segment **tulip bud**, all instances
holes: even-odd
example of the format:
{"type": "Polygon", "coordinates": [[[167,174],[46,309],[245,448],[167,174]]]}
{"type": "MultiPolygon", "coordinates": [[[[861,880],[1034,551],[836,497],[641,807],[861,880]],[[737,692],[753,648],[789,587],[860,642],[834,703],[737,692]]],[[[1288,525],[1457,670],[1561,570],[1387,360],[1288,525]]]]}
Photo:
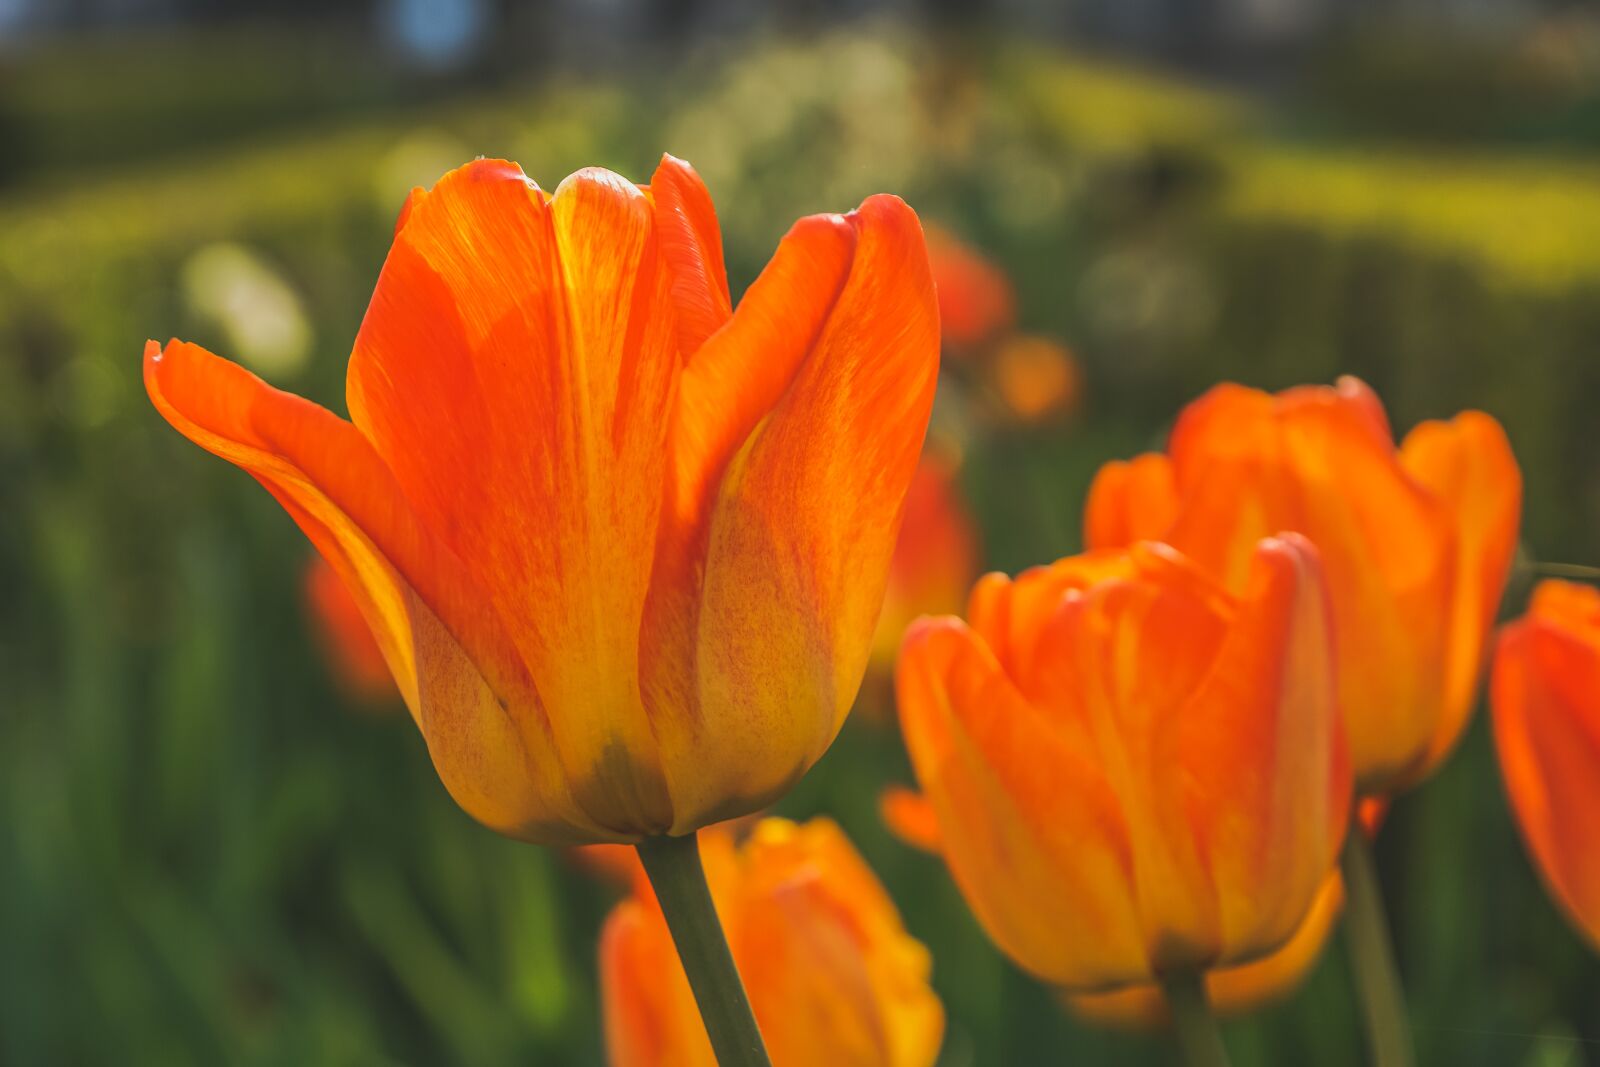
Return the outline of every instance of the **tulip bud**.
{"type": "MultiPolygon", "coordinates": [[[[906,933],[888,895],[836,824],[822,818],[799,825],[767,818],[739,848],[721,827],[701,832],[706,874],[734,957],[775,1067],[931,1067],[938,1054],[944,1027],[943,1007],[928,985],[930,959],[926,950],[906,933]]],[[[601,943],[601,979],[607,1049],[613,1067],[714,1066],[711,1049],[665,923],[644,882],[635,898],[620,904],[607,920],[601,943]]]]}

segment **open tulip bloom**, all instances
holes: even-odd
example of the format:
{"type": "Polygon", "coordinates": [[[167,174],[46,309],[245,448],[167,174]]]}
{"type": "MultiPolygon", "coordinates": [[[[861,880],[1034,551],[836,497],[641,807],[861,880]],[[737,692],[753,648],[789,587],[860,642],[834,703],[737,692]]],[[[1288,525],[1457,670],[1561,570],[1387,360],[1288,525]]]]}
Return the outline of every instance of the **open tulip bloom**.
{"type": "Polygon", "coordinates": [[[1258,543],[1239,592],[1230,592],[1173,549],[1156,542],[1069,558],[1011,579],[991,574],[973,590],[966,618],[921,619],[905,636],[896,680],[901,719],[917,779],[936,814],[939,846],[963,894],[995,943],[1028,971],[1073,991],[1090,994],[1161,983],[1192,1055],[1214,1040],[1201,1016],[1204,972],[1247,963],[1279,950],[1302,928],[1338,856],[1350,811],[1351,776],[1336,696],[1328,596],[1314,547],[1292,533],[1258,543]]]}
{"type": "MultiPolygon", "coordinates": [[[[692,978],[729,966],[692,844],[698,826],[757,810],[785,792],[828,748],[852,702],[865,668],[906,489],[916,465],[936,384],[939,342],[936,303],[920,223],[899,198],[874,195],[852,213],[800,219],[734,310],[710,195],[688,164],[666,156],[647,188],[600,169],[575,172],[548,195],[509,162],[479,159],[409,197],[347,367],[349,422],[187,342],[146,346],[145,383],[155,406],[186,437],[253,474],[280,502],[356,595],[448,792],[473,818],[506,835],[542,843],[639,842],[677,936],[703,940],[685,959],[692,978]]],[[[764,1061],[740,993],[707,1022],[724,1063],[764,1061]]]]}

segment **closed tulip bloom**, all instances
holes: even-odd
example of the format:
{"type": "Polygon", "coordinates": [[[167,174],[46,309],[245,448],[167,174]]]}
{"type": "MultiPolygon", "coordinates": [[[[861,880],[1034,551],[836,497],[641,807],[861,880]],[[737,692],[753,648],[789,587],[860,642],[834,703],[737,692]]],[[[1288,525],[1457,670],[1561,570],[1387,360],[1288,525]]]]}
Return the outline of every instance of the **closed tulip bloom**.
{"type": "MultiPolygon", "coordinates": [[[[767,818],[739,848],[724,829],[701,833],[708,881],[774,1067],[931,1067],[938,1055],[944,1027],[943,1007],[929,986],[930,958],[924,947],[909,936],[885,890],[837,826],[822,818],[800,825],[767,818]]],[[[642,881],[637,897],[616,907],[602,931],[600,963],[606,1044],[612,1067],[715,1067],[715,1061],[663,918],[642,881]]]]}
{"type": "Polygon", "coordinates": [[[1329,610],[1316,552],[1302,537],[1291,534],[1259,543],[1240,591],[1230,592],[1168,546],[1152,543],[1065,559],[1011,579],[991,574],[974,587],[966,620],[921,619],[905,638],[897,676],[901,721],[917,779],[936,812],[940,847],[961,890],[991,938],[1026,970],[1076,992],[1105,991],[1253,961],[1283,946],[1302,925],[1339,852],[1352,788],[1332,674],[1329,610]]]}
{"type": "Polygon", "coordinates": [[[1528,613],[1502,630],[1496,650],[1491,685],[1494,736],[1505,787],[1526,845],[1549,892],[1590,945],[1600,952],[1600,590],[1559,581],[1544,581],[1536,588],[1528,613]]]}
{"type": "Polygon", "coordinates": [[[382,651],[374,637],[360,606],[338,575],[321,556],[314,556],[308,563],[305,575],[305,590],[307,605],[338,681],[352,694],[366,702],[393,701],[396,694],[395,684],[382,651]]]}
{"type": "Polygon", "coordinates": [[[1299,532],[1317,546],[1326,572],[1336,631],[1339,699],[1345,716],[1358,793],[1385,795],[1421,780],[1444,758],[1460,734],[1474,704],[1485,641],[1500,600],[1516,544],[1521,498],[1521,475],[1500,424],[1480,411],[1418,425],[1396,450],[1382,404],[1362,382],[1346,377],[1335,387],[1301,387],[1274,395],[1234,385],[1217,386],[1183,411],[1171,434],[1167,451],[1102,468],[1091,489],[1086,512],[1086,539],[1091,548],[1115,547],[1143,538],[1168,541],[1233,591],[1243,587],[1257,539],[1283,529],[1299,532]]]}
{"type": "Polygon", "coordinates": [[[575,172],[547,195],[510,162],[477,160],[408,199],[348,365],[349,422],[187,342],[147,346],[144,382],[160,413],[193,441],[249,471],[274,494],[355,594],[451,796],[481,823],[510,836],[546,843],[626,841],[689,829],[757,809],[781,794],[826,750],[850,706],[867,660],[906,487],[917,462],[938,372],[937,308],[916,215],[896,197],[872,196],[855,213],[802,218],[734,310],[709,193],[686,164],[667,156],[646,188],[599,168],[575,172]]]}
{"type": "MultiPolygon", "coordinates": [[[[1210,969],[1203,974],[1207,1003],[1220,1018],[1246,1015],[1285,998],[1300,986],[1322,953],[1345,899],[1341,877],[1331,872],[1318,891],[1309,912],[1286,943],[1269,954],[1244,964],[1210,969]]],[[[1128,986],[1105,992],[1064,994],[1063,999],[1072,1012],[1089,1021],[1111,1027],[1135,1029],[1164,1027],[1170,1023],[1164,991],[1154,983],[1128,986]]],[[[935,855],[942,852],[937,813],[925,797],[907,788],[891,786],[880,796],[880,811],[887,826],[901,841],[935,855]]]]}

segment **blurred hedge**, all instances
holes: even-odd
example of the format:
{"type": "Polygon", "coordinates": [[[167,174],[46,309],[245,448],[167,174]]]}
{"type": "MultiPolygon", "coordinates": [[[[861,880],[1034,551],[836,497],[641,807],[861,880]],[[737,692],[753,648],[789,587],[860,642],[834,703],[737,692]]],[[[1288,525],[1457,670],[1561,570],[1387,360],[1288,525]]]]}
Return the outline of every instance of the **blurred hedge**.
{"type": "MultiPolygon", "coordinates": [[[[0,996],[9,1006],[0,1059],[15,1062],[596,1062],[599,1052],[591,954],[606,899],[551,855],[494,838],[453,809],[404,718],[349,714],[305,631],[296,581],[307,548],[265,493],[169,432],[145,401],[137,374],[142,339],[177,334],[229,353],[241,321],[195,288],[195,254],[222,246],[305,321],[305,349],[257,365],[273,382],[342,409],[342,367],[406,188],[478,153],[516,158],[547,188],[580,164],[608,164],[643,180],[664,148],[695,161],[719,202],[735,286],[748,282],[791,220],[889,188],[998,256],[1018,281],[1024,325],[1072,343],[1090,373],[1088,409],[1074,422],[976,436],[965,474],[995,566],[1012,569],[1075,550],[1081,494],[1100,461],[1155,444],[1177,406],[1223,376],[1272,387],[1354,371],[1385,395],[1397,426],[1478,405],[1505,421],[1528,475],[1527,540],[1540,558],[1595,560],[1600,500],[1592,430],[1600,388],[1597,219],[1590,165],[1552,159],[1400,156],[1342,144],[1315,149],[1274,136],[1283,119],[1227,95],[1015,43],[943,42],[872,27],[802,40],[769,40],[709,51],[668,74],[525,88],[269,133],[221,149],[192,144],[146,162],[22,183],[0,202],[0,664],[0,782],[10,815],[0,829],[0,996]]],[[[1600,1039],[1596,969],[1544,899],[1511,832],[1481,723],[1440,778],[1398,808],[1380,843],[1425,1063],[1496,1064],[1571,1053],[1563,1035],[1600,1039]]],[[[951,1019],[947,1064],[1020,1063],[1064,1047],[1093,1062],[1163,1062],[1160,1043],[1082,1029],[989,948],[937,864],[889,840],[874,815],[877,788],[908,773],[893,736],[860,723],[784,805],[789,813],[834,812],[858,840],[933,953],[951,1019]]],[[[1349,1064],[1361,1050],[1336,948],[1298,998],[1228,1032],[1239,1063],[1349,1064]]]]}

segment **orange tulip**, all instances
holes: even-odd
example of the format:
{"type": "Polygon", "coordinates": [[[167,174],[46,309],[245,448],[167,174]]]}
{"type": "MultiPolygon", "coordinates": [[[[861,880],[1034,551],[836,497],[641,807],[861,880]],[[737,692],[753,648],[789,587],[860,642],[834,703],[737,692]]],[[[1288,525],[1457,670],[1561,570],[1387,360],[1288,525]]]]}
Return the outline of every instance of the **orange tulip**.
{"type": "Polygon", "coordinates": [[[1491,688],[1494,733],[1504,783],[1524,839],[1548,890],[1590,945],[1600,952],[1600,590],[1559,581],[1544,581],[1536,588],[1527,616],[1504,627],[1496,647],[1491,688]]]}
{"type": "Polygon", "coordinates": [[[937,289],[941,328],[944,340],[956,352],[973,349],[1012,326],[1015,319],[1015,298],[1011,283],[1002,270],[980,252],[943,229],[929,227],[928,248],[937,289]]]}
{"type": "Polygon", "coordinates": [[[646,188],[599,169],[578,171],[547,195],[511,163],[480,159],[409,198],[348,365],[348,422],[186,342],[146,346],[145,386],[164,417],[196,443],[248,470],[277,497],[358,598],[449,792],[476,819],[509,836],[550,843],[640,840],[756,810],[784,792],[826,750],[849,708],[867,661],[905,490],[918,460],[938,370],[937,307],[916,215],[896,197],[873,196],[852,213],[801,219],[733,311],[708,191],[686,164],[667,156],[646,188]]]}
{"type": "Polygon", "coordinates": [[[330,662],[341,684],[352,694],[363,701],[376,702],[391,699],[396,695],[394,680],[383,654],[355,599],[338,576],[322,557],[316,555],[308,563],[305,574],[305,593],[308,607],[329,653],[330,662]]]}
{"type": "Polygon", "coordinates": [[[1302,925],[1342,846],[1352,786],[1334,691],[1328,608],[1316,551],[1296,534],[1261,541],[1240,592],[1231,594],[1168,546],[1152,543],[1065,559],[1011,579],[991,574],[974,588],[967,619],[921,619],[907,635],[897,675],[901,722],[917,778],[936,812],[940,845],[958,885],[992,939],[1025,969],[1076,992],[1099,992],[1256,960],[1285,944],[1302,925]]]}
{"type": "Polygon", "coordinates": [[[957,486],[955,465],[939,454],[929,453],[922,458],[905,497],[904,518],[890,565],[888,582],[873,647],[873,664],[890,669],[906,627],[919,615],[957,612],[979,571],[979,534],[957,486]]]}
{"type": "MultiPolygon", "coordinates": [[[[721,829],[701,832],[708,882],[775,1067],[929,1067],[937,1057],[944,1026],[942,1005],[929,986],[930,958],[925,948],[906,933],[890,898],[838,827],[824,818],[798,825],[767,818],[739,850],[721,829]]],[[[714,1067],[715,1061],[664,920],[642,881],[637,897],[618,906],[605,925],[599,950],[607,1050],[613,1067],[714,1067]]]]}
{"type": "Polygon", "coordinates": [[[565,854],[577,867],[598,880],[625,889],[631,888],[641,879],[646,877],[636,849],[627,845],[602,843],[576,846],[566,850],[565,854]]]}
{"type": "Polygon", "coordinates": [[[1346,377],[1335,387],[1301,387],[1274,396],[1235,385],[1219,385],[1183,411],[1172,432],[1167,452],[1105,466],[1091,487],[1086,514],[1086,540],[1091,548],[1112,547],[1146,537],[1170,542],[1234,591],[1243,586],[1256,539],[1279,530],[1296,530],[1317,545],[1327,574],[1336,630],[1339,699],[1345,715],[1358,793],[1388,794],[1424,778],[1452,748],[1472,709],[1484,645],[1504,587],[1516,542],[1521,492],[1520,473],[1500,424],[1479,411],[1418,425],[1396,451],[1382,405],[1366,385],[1346,377]]]}
{"type": "MultiPolygon", "coordinates": [[[[1338,872],[1326,877],[1305,918],[1286,943],[1266,956],[1244,964],[1208,970],[1204,976],[1208,1004],[1219,1017],[1243,1016],[1282,999],[1299,987],[1317,961],[1343,905],[1343,884],[1338,872]]],[[[1063,1000],[1074,1013],[1093,1022],[1113,1027],[1154,1028],[1170,1023],[1164,992],[1155,984],[1131,985],[1107,992],[1065,994],[1063,1000]]],[[[880,796],[880,812],[888,828],[905,843],[936,855],[942,851],[937,812],[925,797],[908,788],[891,786],[880,796]]]]}

